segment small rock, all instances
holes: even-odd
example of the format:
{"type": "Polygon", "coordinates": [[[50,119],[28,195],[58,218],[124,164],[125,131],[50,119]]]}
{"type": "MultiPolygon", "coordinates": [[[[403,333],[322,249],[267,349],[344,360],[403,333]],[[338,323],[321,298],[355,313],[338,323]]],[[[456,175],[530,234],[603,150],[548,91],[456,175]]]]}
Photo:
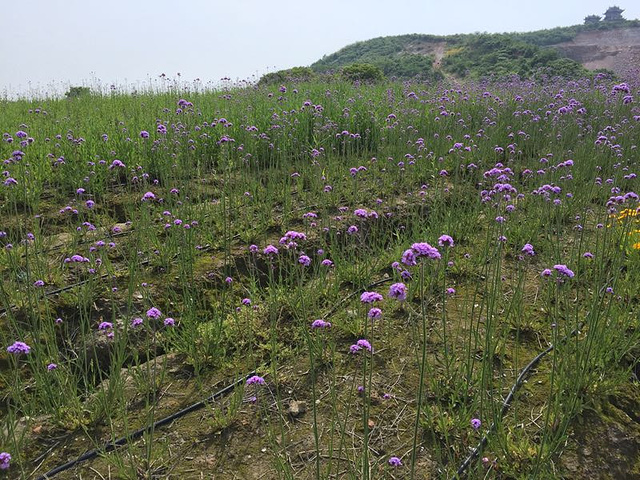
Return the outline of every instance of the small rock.
{"type": "Polygon", "coordinates": [[[289,403],[288,414],[294,418],[296,418],[302,415],[306,412],[306,402],[302,401],[292,401],[289,403]]]}

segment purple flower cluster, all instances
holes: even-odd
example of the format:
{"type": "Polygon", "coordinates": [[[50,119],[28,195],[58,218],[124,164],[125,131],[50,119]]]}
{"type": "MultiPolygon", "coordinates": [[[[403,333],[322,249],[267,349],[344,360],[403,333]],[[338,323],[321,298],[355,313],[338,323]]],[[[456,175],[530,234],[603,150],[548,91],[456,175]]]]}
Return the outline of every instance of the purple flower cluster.
{"type": "Polygon", "coordinates": [[[373,303],[377,301],[382,301],[383,299],[382,295],[376,292],[364,292],[361,294],[360,301],[363,303],[373,303]]]}
{"type": "Polygon", "coordinates": [[[247,386],[252,385],[265,385],[265,381],[263,377],[256,375],[252,376],[246,380],[246,384],[247,386]]]}
{"type": "Polygon", "coordinates": [[[331,323],[326,321],[322,319],[317,319],[312,322],[311,327],[313,329],[324,329],[329,328],[333,325],[331,323]]]}
{"type": "Polygon", "coordinates": [[[9,468],[11,459],[12,458],[10,454],[6,452],[1,452],[0,455],[0,470],[5,470],[9,468]]]}
{"type": "Polygon", "coordinates": [[[27,354],[31,351],[31,347],[25,343],[21,341],[16,341],[6,349],[8,353],[10,353],[14,355],[27,354]]]}
{"type": "Polygon", "coordinates": [[[395,283],[390,286],[389,291],[389,297],[397,300],[402,301],[406,300],[407,294],[407,286],[403,283],[395,283]]]}
{"type": "Polygon", "coordinates": [[[358,352],[363,349],[370,351],[368,352],[373,352],[372,346],[371,345],[369,341],[365,339],[360,339],[354,344],[350,346],[350,353],[354,354],[358,352]]]}

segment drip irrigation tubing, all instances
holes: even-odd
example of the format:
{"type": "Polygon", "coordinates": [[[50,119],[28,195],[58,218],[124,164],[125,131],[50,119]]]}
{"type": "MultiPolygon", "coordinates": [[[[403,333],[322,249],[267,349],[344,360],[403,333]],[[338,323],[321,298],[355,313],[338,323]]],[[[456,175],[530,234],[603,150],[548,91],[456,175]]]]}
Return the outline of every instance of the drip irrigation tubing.
{"type": "MultiPolygon", "coordinates": [[[[544,357],[555,349],[555,345],[551,344],[545,350],[541,352],[528,363],[520,372],[516,380],[509,393],[505,399],[500,414],[500,420],[505,415],[517,391],[531,371],[544,357]]],[[[496,428],[496,422],[493,422],[478,444],[459,467],[455,475],[451,480],[459,479],[470,465],[487,443],[490,435],[496,428]]],[[[578,334],[584,323],[580,323],[578,327],[559,341],[558,344],[563,344],[571,338],[578,334]]]]}
{"type": "MultiPolygon", "coordinates": [[[[126,269],[121,269],[111,273],[105,273],[96,278],[89,278],[80,281],[73,284],[47,291],[44,294],[45,298],[62,293],[96,280],[102,280],[113,277],[113,276],[128,270],[126,269]]],[[[17,309],[17,305],[13,304],[5,308],[0,308],[0,315],[4,315],[7,311],[17,309]]],[[[151,261],[150,259],[146,259],[139,262],[140,267],[148,265],[151,261]]],[[[210,245],[203,246],[200,252],[205,252],[210,249],[210,245]]]]}
{"type": "Polygon", "coordinates": [[[101,448],[97,448],[86,452],[79,457],[53,469],[38,478],[38,480],[47,480],[58,474],[71,468],[85,461],[96,457],[101,453],[106,453],[126,444],[141,437],[147,432],[168,424],[184,416],[189,413],[200,409],[235,389],[239,385],[255,374],[255,370],[243,376],[205,399],[195,403],[175,413],[144,427],[140,428],[129,435],[120,438],[114,441],[104,444],[101,448]]]}

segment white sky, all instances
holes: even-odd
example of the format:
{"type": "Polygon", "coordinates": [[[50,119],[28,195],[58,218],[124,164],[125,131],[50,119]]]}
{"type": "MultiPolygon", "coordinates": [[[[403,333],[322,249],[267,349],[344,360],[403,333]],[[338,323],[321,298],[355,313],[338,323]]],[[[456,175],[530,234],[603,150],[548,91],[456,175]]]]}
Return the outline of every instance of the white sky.
{"type": "Polygon", "coordinates": [[[518,1],[476,0],[321,0],[305,1],[283,0],[21,0],[0,0],[4,6],[0,23],[0,97],[59,91],[70,85],[147,85],[162,73],[175,80],[180,72],[181,81],[190,82],[199,77],[205,85],[215,84],[223,77],[246,79],[279,69],[306,65],[351,43],[380,36],[411,33],[440,34],[483,32],[526,31],[578,24],[589,14],[602,14],[613,3],[625,9],[624,17],[628,19],[640,18],[640,1],[622,0],[616,4],[608,0],[522,0],[518,1]]]}

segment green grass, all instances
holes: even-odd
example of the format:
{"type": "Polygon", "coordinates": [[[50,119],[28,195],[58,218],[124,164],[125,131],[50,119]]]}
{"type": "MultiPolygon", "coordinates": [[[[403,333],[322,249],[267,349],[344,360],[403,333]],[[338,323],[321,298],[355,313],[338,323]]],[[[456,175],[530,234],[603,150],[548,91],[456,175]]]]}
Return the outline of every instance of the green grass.
{"type": "MultiPolygon", "coordinates": [[[[192,414],[59,477],[200,478],[200,474],[248,478],[452,478],[460,464],[487,431],[490,440],[469,468],[471,478],[582,478],[562,460],[577,450],[572,441],[586,412],[606,408],[611,398],[637,399],[637,384],[628,380],[637,371],[640,256],[636,208],[638,114],[613,85],[597,78],[538,86],[522,82],[462,86],[386,83],[373,85],[315,82],[200,92],[149,92],[3,103],[1,154],[8,183],[0,187],[1,247],[0,387],[4,401],[0,448],[13,456],[8,478],[32,478],[86,450],[125,435],[209,395],[215,389],[255,370],[267,381],[263,386],[247,385],[198,414],[192,414]],[[522,368],[551,343],[556,347],[537,367],[503,418],[502,403],[522,368]],[[437,247],[441,258],[400,261],[418,241],[437,247]],[[404,302],[388,297],[390,284],[406,282],[408,294],[404,302]],[[376,291],[385,298],[370,306],[359,301],[362,291],[376,291]],[[30,353],[15,356],[5,350],[17,340],[29,344],[30,353]],[[443,233],[454,238],[454,248],[437,245],[443,233]],[[330,329],[311,329],[316,318],[331,322],[330,329]],[[553,265],[565,265],[576,275],[567,278],[553,265]],[[291,402],[303,402],[304,412],[292,414],[291,402]],[[374,347],[350,351],[363,338],[374,347]],[[370,308],[381,308],[381,318],[370,320],[370,308]],[[400,457],[403,466],[389,466],[391,456],[400,457]],[[18,130],[33,138],[21,146],[18,130]],[[277,255],[263,252],[268,244],[278,248],[277,255]],[[477,431],[470,426],[473,417],[483,422],[477,431]],[[536,256],[521,251],[529,242],[536,256]]],[[[607,467],[613,473],[638,467],[630,462],[607,467]]]]}

